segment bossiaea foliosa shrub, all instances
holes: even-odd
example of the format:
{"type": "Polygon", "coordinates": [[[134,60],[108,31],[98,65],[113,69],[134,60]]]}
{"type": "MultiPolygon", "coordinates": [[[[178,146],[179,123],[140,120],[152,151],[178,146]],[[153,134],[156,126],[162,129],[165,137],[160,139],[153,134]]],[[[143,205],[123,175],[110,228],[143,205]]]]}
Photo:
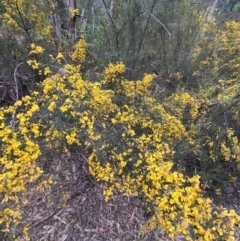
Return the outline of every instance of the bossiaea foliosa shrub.
{"type": "MultiPolygon", "coordinates": [[[[203,193],[200,187],[200,176],[188,177],[177,171],[173,170],[174,147],[179,140],[186,138],[188,134],[179,111],[175,116],[153,97],[149,88],[154,75],[145,75],[142,80],[134,81],[127,80],[122,77],[125,67],[123,63],[109,64],[100,76],[101,81],[95,82],[85,79],[81,72],[81,67],[85,57],[86,42],[82,38],[75,47],[75,52],[71,55],[72,63],[65,66],[68,71],[65,75],[57,74],[47,78],[41,83],[39,92],[33,92],[32,96],[27,96],[12,107],[2,108],[0,117],[2,121],[0,132],[1,140],[1,172],[0,177],[2,181],[0,190],[2,198],[1,222],[8,229],[16,215],[20,219],[18,193],[25,190],[26,184],[35,180],[43,172],[36,166],[36,160],[41,159],[41,153],[65,152],[70,155],[74,152],[84,152],[89,154],[89,171],[97,180],[105,183],[104,194],[107,200],[112,196],[115,189],[119,190],[125,195],[136,195],[140,197],[147,210],[153,215],[140,231],[147,232],[159,227],[163,229],[166,235],[173,239],[178,234],[184,235],[187,240],[234,240],[234,226],[239,223],[239,217],[233,210],[228,211],[220,207],[215,207],[210,199],[203,197],[203,193]],[[15,203],[16,209],[10,209],[10,203],[15,203]],[[14,121],[15,125],[9,125],[9,120],[14,121]]],[[[196,105],[191,102],[191,96],[186,94],[182,96],[174,96],[172,100],[186,102],[191,106],[191,118],[196,118],[196,105]]]]}

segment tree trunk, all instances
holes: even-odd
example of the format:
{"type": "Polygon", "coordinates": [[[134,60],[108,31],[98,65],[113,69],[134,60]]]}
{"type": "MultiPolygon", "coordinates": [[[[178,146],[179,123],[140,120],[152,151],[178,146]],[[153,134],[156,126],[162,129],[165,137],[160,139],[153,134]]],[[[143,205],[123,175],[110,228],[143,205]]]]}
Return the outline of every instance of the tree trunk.
{"type": "Polygon", "coordinates": [[[214,12],[217,7],[218,1],[219,0],[214,0],[214,1],[209,7],[207,11],[207,19],[208,21],[212,19],[213,15],[214,12]]]}
{"type": "Polygon", "coordinates": [[[76,35],[76,14],[72,14],[73,10],[76,9],[76,0],[56,0],[55,3],[55,11],[52,17],[52,20],[56,39],[63,39],[61,38],[73,39],[76,35]]]}

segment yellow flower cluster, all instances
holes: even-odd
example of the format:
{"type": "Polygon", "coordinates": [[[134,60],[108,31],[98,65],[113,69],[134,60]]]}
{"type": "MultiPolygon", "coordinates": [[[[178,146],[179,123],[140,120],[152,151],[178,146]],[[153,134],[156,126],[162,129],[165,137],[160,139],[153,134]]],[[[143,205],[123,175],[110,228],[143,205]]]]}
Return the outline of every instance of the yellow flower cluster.
{"type": "Polygon", "coordinates": [[[31,45],[31,50],[29,54],[42,54],[44,52],[44,48],[40,46],[36,46],[33,42],[31,45]]]}
{"type": "Polygon", "coordinates": [[[194,120],[198,115],[199,111],[198,111],[201,104],[202,103],[198,100],[197,100],[188,93],[186,92],[185,92],[181,94],[175,94],[171,96],[165,105],[166,107],[170,109],[174,116],[181,120],[186,119],[189,121],[194,120]],[[174,106],[170,106],[173,102],[176,105],[174,106]]]}
{"type": "Polygon", "coordinates": [[[34,181],[42,174],[42,170],[37,166],[35,162],[41,154],[40,148],[35,138],[40,136],[39,128],[37,124],[30,121],[32,117],[39,109],[38,105],[31,97],[27,96],[20,101],[16,102],[14,108],[21,108],[25,112],[19,113],[15,116],[12,106],[5,109],[0,109],[0,118],[2,123],[0,130],[0,164],[1,168],[0,177],[0,188],[1,204],[6,207],[0,210],[0,224],[5,224],[5,232],[9,231],[10,225],[13,223],[17,223],[21,217],[19,206],[23,200],[19,199],[18,193],[26,190],[26,185],[30,182],[34,181]],[[8,125],[9,117],[12,117],[11,126],[8,125]]]}
{"type": "MultiPolygon", "coordinates": [[[[44,80],[41,85],[43,96],[35,93],[31,96],[27,96],[8,109],[1,109],[0,120],[4,120],[0,130],[0,149],[2,154],[0,163],[3,167],[0,174],[0,192],[3,196],[4,203],[11,201],[17,202],[17,193],[25,189],[25,184],[34,180],[42,173],[35,163],[41,154],[56,151],[70,153],[74,151],[91,153],[88,159],[90,172],[96,179],[105,183],[104,195],[107,201],[112,196],[115,188],[127,195],[133,194],[141,197],[147,207],[155,213],[142,229],[143,233],[158,227],[162,228],[168,237],[173,239],[178,234],[184,235],[186,240],[215,240],[219,237],[224,240],[233,240],[234,234],[234,225],[240,222],[239,216],[233,211],[227,211],[222,208],[213,208],[211,200],[204,198],[200,186],[200,180],[198,176],[186,177],[179,172],[173,170],[174,165],[173,160],[174,153],[173,149],[177,142],[187,135],[183,122],[184,113],[188,107],[190,115],[189,119],[194,120],[198,114],[199,103],[190,95],[186,93],[178,94],[168,97],[171,104],[160,104],[150,93],[149,86],[153,78],[153,75],[145,75],[143,79],[135,82],[121,79],[120,75],[124,72],[125,67],[123,63],[111,64],[104,70],[103,81],[95,83],[84,79],[79,70],[81,66],[68,65],[64,67],[69,70],[68,75],[54,75],[44,80]],[[16,127],[13,131],[6,121],[14,114],[15,107],[19,110],[16,116],[16,127]]],[[[85,57],[85,42],[83,38],[76,46],[72,59],[82,62],[85,57]]],[[[8,228],[12,219],[20,215],[17,211],[6,209],[0,216],[1,223],[6,223],[8,228]]],[[[234,146],[239,148],[238,141],[230,131],[229,138],[234,146]]],[[[231,153],[232,157],[239,153],[231,153]]],[[[222,146],[222,151],[226,150],[222,146]]]]}
{"type": "Polygon", "coordinates": [[[169,192],[167,189],[165,195],[161,198],[157,200],[156,214],[143,226],[142,231],[144,233],[152,230],[160,226],[162,227],[164,231],[173,240],[176,234],[183,234],[186,240],[210,241],[219,239],[220,237],[224,240],[234,240],[234,225],[239,224],[240,218],[233,210],[229,211],[213,208],[212,201],[209,199],[203,198],[201,193],[199,177],[196,176],[187,180],[180,176],[169,192]],[[226,233],[226,229],[230,230],[226,233]]]}
{"type": "Polygon", "coordinates": [[[76,61],[79,60],[80,62],[84,61],[86,53],[86,43],[84,39],[82,39],[76,44],[74,53],[71,56],[72,60],[76,61]]]}
{"type": "Polygon", "coordinates": [[[238,138],[235,134],[233,130],[229,129],[227,132],[227,137],[226,141],[222,141],[220,145],[220,150],[222,155],[226,161],[233,161],[233,160],[239,163],[240,163],[240,144],[238,138]]]}
{"type": "Polygon", "coordinates": [[[39,69],[40,63],[35,60],[28,60],[27,63],[34,69],[39,69]]]}
{"type": "Polygon", "coordinates": [[[30,25],[34,27],[35,32],[38,37],[47,37],[49,41],[53,40],[51,23],[47,20],[49,16],[49,12],[54,8],[54,2],[51,0],[46,4],[40,8],[41,2],[38,1],[36,2],[29,0],[3,0],[2,3],[6,8],[6,12],[2,16],[3,21],[8,24],[6,25],[13,30],[18,32],[22,32],[25,25],[21,26],[20,22],[19,17],[23,20],[20,21],[26,21],[33,24],[30,25]],[[46,12],[46,8],[48,8],[47,10],[46,12]],[[31,6],[31,8],[28,7],[31,6]]]}
{"type": "MultiPolygon", "coordinates": [[[[186,93],[172,96],[173,102],[179,107],[174,110],[174,116],[169,114],[164,107],[155,101],[148,92],[148,86],[152,79],[152,76],[145,76],[144,80],[134,82],[125,80],[121,82],[122,90],[116,89],[115,93],[125,95],[125,104],[118,106],[107,113],[105,112],[102,116],[106,123],[110,123],[107,129],[105,125],[102,131],[94,129],[99,138],[92,140],[97,147],[89,158],[90,172],[99,180],[105,181],[108,185],[104,192],[107,201],[112,196],[114,187],[118,189],[126,195],[134,194],[142,197],[146,203],[155,207],[155,214],[143,228],[141,232],[146,232],[158,227],[161,227],[169,237],[174,238],[177,234],[181,234],[185,236],[187,240],[215,240],[219,237],[230,240],[234,238],[233,231],[233,225],[239,222],[239,216],[225,212],[226,216],[223,219],[221,208],[216,210],[212,208],[212,203],[209,199],[203,198],[200,186],[200,181],[198,175],[188,179],[180,173],[171,171],[173,166],[171,157],[174,153],[171,150],[176,140],[181,139],[186,133],[185,129],[180,120],[186,107],[190,108],[190,118],[193,119],[197,118],[199,105],[192,96],[186,93]]],[[[115,69],[112,65],[111,70],[115,69]]]]}
{"type": "Polygon", "coordinates": [[[120,80],[119,78],[121,73],[122,74],[125,70],[125,65],[121,62],[120,62],[116,64],[115,65],[111,63],[105,68],[104,72],[105,78],[103,83],[110,84],[110,83],[114,83],[120,80]]]}

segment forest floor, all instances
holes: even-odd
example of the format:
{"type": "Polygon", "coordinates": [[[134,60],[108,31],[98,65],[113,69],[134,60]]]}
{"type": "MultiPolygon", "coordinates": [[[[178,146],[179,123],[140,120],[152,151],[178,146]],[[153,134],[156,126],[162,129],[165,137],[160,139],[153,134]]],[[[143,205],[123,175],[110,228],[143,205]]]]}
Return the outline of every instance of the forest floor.
{"type": "MultiPolygon", "coordinates": [[[[103,184],[98,182],[89,174],[86,157],[82,155],[77,155],[70,157],[63,155],[54,159],[49,165],[44,164],[43,168],[46,174],[41,179],[47,179],[47,173],[51,174],[51,176],[55,184],[48,186],[43,190],[37,192],[38,182],[29,187],[31,195],[28,196],[29,203],[23,209],[25,221],[29,226],[29,232],[31,241],[143,241],[166,240],[161,238],[163,234],[161,231],[155,231],[144,235],[140,235],[140,229],[147,219],[141,206],[140,201],[137,197],[126,197],[119,193],[115,193],[114,197],[110,201],[106,202],[103,195],[103,184]]],[[[25,241],[25,239],[19,235],[18,240],[25,241]]]]}
{"type": "MultiPolygon", "coordinates": [[[[130,197],[126,197],[119,193],[115,193],[114,197],[110,201],[106,202],[102,194],[103,190],[103,184],[98,182],[89,174],[87,162],[87,158],[83,155],[78,154],[71,157],[64,155],[56,157],[52,157],[53,161],[45,162],[43,168],[45,173],[39,181],[29,187],[30,193],[28,197],[29,203],[23,208],[24,218],[29,227],[30,240],[33,241],[156,241],[167,240],[161,230],[155,230],[149,233],[142,235],[139,231],[147,219],[139,199],[134,196],[130,197]],[[55,184],[48,185],[43,189],[38,191],[39,182],[43,181],[49,177],[50,174],[55,184]]],[[[26,241],[19,233],[18,240],[26,241]]],[[[240,240],[240,232],[236,232],[237,240],[240,240]]],[[[177,236],[176,241],[184,240],[185,239],[177,236]]]]}

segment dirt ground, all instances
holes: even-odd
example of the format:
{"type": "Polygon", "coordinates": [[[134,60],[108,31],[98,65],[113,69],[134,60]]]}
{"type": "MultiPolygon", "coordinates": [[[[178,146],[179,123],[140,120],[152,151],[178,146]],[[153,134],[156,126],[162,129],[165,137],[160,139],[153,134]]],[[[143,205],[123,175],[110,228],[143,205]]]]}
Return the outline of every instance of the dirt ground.
{"type": "MultiPolygon", "coordinates": [[[[29,202],[23,209],[25,221],[29,226],[30,241],[154,241],[169,240],[164,237],[163,233],[159,230],[143,235],[139,231],[147,219],[137,197],[125,197],[119,193],[115,193],[114,198],[108,202],[105,202],[102,192],[103,188],[103,184],[95,181],[88,171],[87,160],[85,156],[78,154],[70,158],[64,155],[55,158],[48,165],[42,166],[46,173],[51,173],[53,180],[56,183],[41,190],[37,190],[37,184],[30,186],[31,194],[28,198],[29,202]]],[[[25,241],[20,232],[17,240],[21,241],[25,241]]],[[[240,233],[238,230],[236,239],[240,241],[240,233]]],[[[175,240],[179,241],[184,239],[178,236],[175,240]]]]}
{"type": "MultiPolygon", "coordinates": [[[[163,240],[161,231],[155,231],[149,234],[141,235],[139,231],[146,220],[139,200],[135,197],[125,197],[119,193],[114,195],[114,198],[106,203],[102,194],[103,186],[101,183],[95,181],[88,171],[86,157],[82,155],[77,155],[70,158],[66,156],[62,156],[58,158],[54,158],[54,162],[50,165],[42,167],[52,173],[53,179],[56,183],[40,191],[34,190],[34,184],[31,188],[33,195],[28,197],[29,202],[23,210],[26,223],[30,224],[29,226],[30,240],[33,241],[136,241],[146,241],[163,240]]],[[[20,233],[17,240],[25,241],[20,233]]]]}

